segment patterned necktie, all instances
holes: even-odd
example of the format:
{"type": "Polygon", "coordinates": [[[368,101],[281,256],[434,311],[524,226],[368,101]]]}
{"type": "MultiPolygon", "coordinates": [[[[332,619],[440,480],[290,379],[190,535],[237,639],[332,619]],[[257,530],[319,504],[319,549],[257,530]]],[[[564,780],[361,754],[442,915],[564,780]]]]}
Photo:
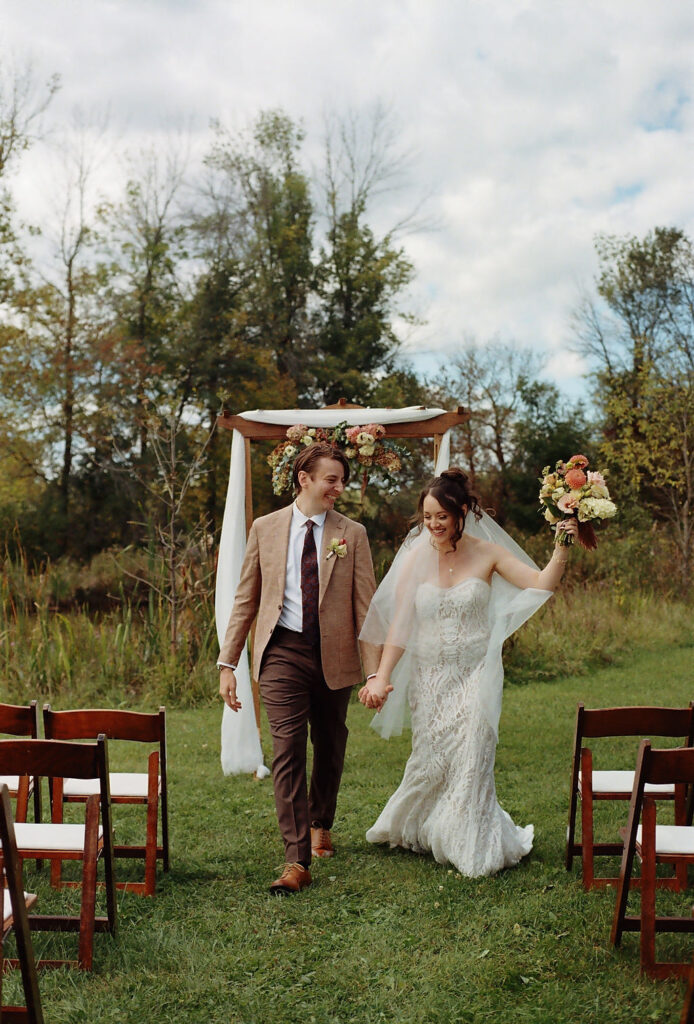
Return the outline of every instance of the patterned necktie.
{"type": "Polygon", "coordinates": [[[301,557],[301,581],[302,599],[303,633],[305,637],[315,643],[320,640],[318,610],[319,583],[317,554],[313,530],[315,524],[313,520],[309,519],[305,522],[306,534],[301,557]]]}

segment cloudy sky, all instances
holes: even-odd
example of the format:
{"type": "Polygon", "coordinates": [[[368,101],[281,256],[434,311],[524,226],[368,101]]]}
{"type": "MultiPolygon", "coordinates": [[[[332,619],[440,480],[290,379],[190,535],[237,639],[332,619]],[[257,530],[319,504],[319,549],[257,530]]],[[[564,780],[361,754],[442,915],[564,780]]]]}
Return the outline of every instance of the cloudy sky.
{"type": "MultiPolygon", "coordinates": [[[[115,149],[136,148],[184,125],[192,132],[193,150],[204,151],[212,117],[239,128],[265,108],[280,106],[307,129],[307,153],[319,154],[326,112],[368,114],[378,101],[392,110],[401,146],[411,154],[407,184],[372,213],[372,221],[383,229],[421,202],[427,229],[408,234],[403,241],[417,271],[409,306],[424,322],[406,342],[421,369],[433,369],[469,334],[482,341],[496,336],[538,349],[546,358],[546,375],[553,380],[580,371],[580,361],[568,352],[570,312],[596,272],[593,244],[595,233],[642,234],[656,225],[677,225],[694,235],[694,109],[694,3],[685,0],[328,0],[0,0],[0,59],[31,60],[38,78],[59,72],[63,86],[51,109],[50,122],[68,121],[76,107],[93,117],[106,110],[115,149]]],[[[17,186],[24,213],[36,213],[48,162],[36,150],[25,163],[17,186]]]]}

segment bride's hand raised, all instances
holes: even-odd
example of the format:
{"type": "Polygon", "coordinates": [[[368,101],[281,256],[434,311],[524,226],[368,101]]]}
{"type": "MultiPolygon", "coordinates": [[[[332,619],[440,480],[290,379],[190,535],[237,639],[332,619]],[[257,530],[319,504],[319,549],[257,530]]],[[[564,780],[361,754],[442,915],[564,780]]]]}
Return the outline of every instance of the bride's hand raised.
{"type": "Polygon", "coordinates": [[[393,688],[389,681],[377,675],[368,680],[358,693],[358,700],[366,707],[379,711],[387,699],[389,693],[392,692],[393,688]]]}

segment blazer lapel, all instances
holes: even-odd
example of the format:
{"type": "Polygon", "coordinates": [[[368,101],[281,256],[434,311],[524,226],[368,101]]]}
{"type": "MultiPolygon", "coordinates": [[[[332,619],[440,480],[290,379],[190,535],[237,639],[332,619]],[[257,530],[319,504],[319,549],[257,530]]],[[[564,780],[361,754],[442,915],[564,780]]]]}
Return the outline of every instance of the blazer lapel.
{"type": "Polygon", "coordinates": [[[335,565],[338,559],[337,555],[328,556],[330,541],[334,538],[342,539],[344,527],[347,521],[339,513],[329,510],[326,516],[323,532],[322,545],[320,557],[321,563],[319,574],[319,605],[323,598],[335,565]]]}

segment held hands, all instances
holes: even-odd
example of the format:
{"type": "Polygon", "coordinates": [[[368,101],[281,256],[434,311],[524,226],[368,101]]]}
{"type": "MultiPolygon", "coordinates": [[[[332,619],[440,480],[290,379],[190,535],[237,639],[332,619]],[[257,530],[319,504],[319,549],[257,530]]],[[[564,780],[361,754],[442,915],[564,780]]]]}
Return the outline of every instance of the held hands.
{"type": "Polygon", "coordinates": [[[358,694],[358,699],[365,707],[380,711],[393,687],[388,680],[378,674],[369,680],[360,690],[358,694]]]}
{"type": "Polygon", "coordinates": [[[241,709],[241,703],[237,698],[237,686],[234,671],[230,668],[223,667],[220,671],[220,680],[219,693],[223,700],[232,711],[237,712],[241,709]]]}

